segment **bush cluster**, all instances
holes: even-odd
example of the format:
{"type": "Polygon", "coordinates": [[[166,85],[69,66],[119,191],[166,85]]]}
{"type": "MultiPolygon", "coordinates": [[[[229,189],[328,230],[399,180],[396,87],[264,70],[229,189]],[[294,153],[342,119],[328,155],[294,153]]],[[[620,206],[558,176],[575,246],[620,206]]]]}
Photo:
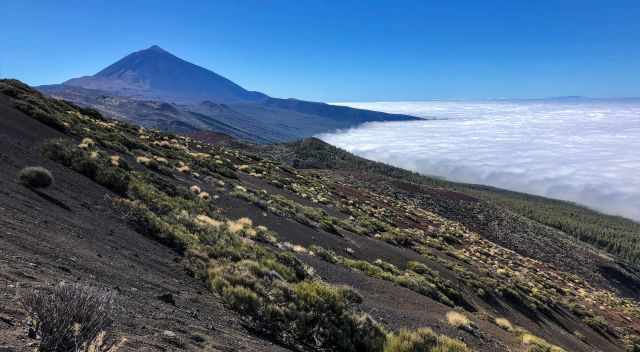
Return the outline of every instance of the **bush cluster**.
{"type": "Polygon", "coordinates": [[[115,166],[111,163],[109,158],[101,157],[99,151],[94,151],[90,152],[75,145],[71,141],[62,139],[49,141],[43,145],[43,154],[48,158],[58,162],[86,176],[117,194],[123,195],[128,191],[129,175],[121,168],[115,166]]]}
{"type": "Polygon", "coordinates": [[[356,307],[362,298],[350,289],[332,286],[314,279],[308,268],[289,252],[279,252],[251,242],[273,237],[266,228],[254,227],[249,219],[241,219],[235,222],[218,220],[206,215],[213,213],[210,202],[203,201],[189,191],[170,196],[148,182],[154,182],[149,179],[132,181],[129,195],[137,200],[115,199],[115,203],[141,233],[151,236],[187,252],[195,274],[199,275],[206,269],[206,278],[214,292],[218,293],[230,307],[242,313],[255,330],[284,344],[292,346],[306,344],[308,348],[318,350],[355,351],[380,351],[386,337],[384,330],[369,317],[357,312],[356,307]]]}
{"type": "Polygon", "coordinates": [[[19,182],[28,187],[35,188],[44,188],[48,187],[53,184],[54,180],[53,176],[49,170],[43,167],[35,166],[37,167],[26,167],[21,170],[18,175],[19,182]]]}

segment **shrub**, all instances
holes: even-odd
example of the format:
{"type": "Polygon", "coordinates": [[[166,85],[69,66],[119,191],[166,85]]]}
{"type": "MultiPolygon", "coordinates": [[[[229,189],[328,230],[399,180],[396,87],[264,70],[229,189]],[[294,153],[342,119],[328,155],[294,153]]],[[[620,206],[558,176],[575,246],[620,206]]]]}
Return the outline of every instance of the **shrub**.
{"type": "Polygon", "coordinates": [[[44,156],[76,171],[86,176],[107,188],[118,194],[123,195],[127,192],[129,186],[130,178],[128,174],[120,168],[112,164],[111,160],[92,158],[90,154],[72,143],[69,140],[60,139],[48,141],[43,147],[43,152],[44,156]]]}
{"type": "Polygon", "coordinates": [[[224,299],[231,307],[240,312],[249,314],[257,312],[260,304],[259,299],[256,293],[246,288],[239,286],[229,286],[223,288],[222,295],[224,299]]]}
{"type": "Polygon", "coordinates": [[[43,110],[37,106],[28,103],[23,101],[19,101],[15,103],[15,107],[26,114],[48,126],[64,133],[67,129],[60,117],[57,113],[49,112],[43,110]]]}
{"type": "Polygon", "coordinates": [[[112,316],[113,310],[113,297],[110,292],[78,284],[71,284],[59,283],[50,293],[42,290],[29,290],[21,298],[22,303],[33,321],[35,330],[40,339],[39,351],[76,352],[79,347],[94,344],[99,340],[103,346],[106,338],[113,324],[112,316]]]}
{"type": "Polygon", "coordinates": [[[423,275],[427,275],[436,276],[435,272],[424,264],[419,262],[413,261],[409,261],[407,264],[407,268],[419,274],[423,275]]]}
{"type": "Polygon", "coordinates": [[[455,327],[465,329],[465,328],[469,328],[471,326],[471,322],[464,314],[454,311],[449,311],[446,315],[447,321],[449,324],[455,327]]]}
{"type": "Polygon", "coordinates": [[[381,327],[368,316],[351,313],[351,306],[358,301],[359,296],[350,289],[331,286],[317,281],[304,281],[293,286],[293,297],[291,313],[298,318],[293,322],[291,331],[302,341],[315,341],[316,348],[327,348],[340,351],[379,351],[384,343],[385,334],[381,327]]]}
{"type": "Polygon", "coordinates": [[[241,260],[229,265],[217,264],[209,267],[209,280],[211,287],[223,297],[225,302],[251,320],[253,328],[257,331],[290,346],[298,346],[302,343],[311,350],[352,351],[374,351],[378,352],[382,350],[386,335],[382,327],[367,315],[354,312],[354,305],[361,303],[362,297],[350,288],[332,286],[315,280],[297,281],[303,278],[299,273],[294,274],[291,269],[301,266],[291,262],[297,259],[290,254],[277,254],[275,258],[267,258],[273,255],[266,251],[261,251],[255,255],[256,260],[241,260]]]}
{"type": "Polygon", "coordinates": [[[42,167],[37,166],[35,167],[26,167],[21,170],[18,174],[19,182],[28,187],[37,188],[44,188],[48,187],[53,183],[54,179],[50,171],[42,167]]]}
{"type": "Polygon", "coordinates": [[[122,195],[126,194],[129,186],[129,177],[126,173],[121,170],[112,168],[103,168],[96,174],[95,179],[96,182],[112,191],[117,194],[122,195]]]}
{"type": "Polygon", "coordinates": [[[609,327],[607,322],[603,317],[599,316],[594,316],[592,317],[587,317],[583,318],[583,321],[589,326],[593,329],[601,333],[605,333],[608,331],[609,327]]]}
{"type": "Polygon", "coordinates": [[[541,338],[526,332],[521,336],[521,338],[523,345],[528,346],[527,352],[566,352],[565,350],[557,346],[553,345],[549,343],[545,340],[541,338]]]}
{"type": "Polygon", "coordinates": [[[496,325],[497,325],[503,329],[509,331],[513,331],[513,326],[510,321],[505,318],[496,318],[495,321],[496,325]]]}
{"type": "Polygon", "coordinates": [[[119,210],[125,218],[135,230],[144,235],[157,240],[170,246],[181,252],[188,248],[197,242],[195,235],[190,232],[181,224],[173,224],[169,223],[162,218],[158,216],[138,201],[133,201],[121,198],[114,198],[112,202],[115,208],[119,210]]]}
{"type": "Polygon", "coordinates": [[[384,348],[384,352],[469,352],[471,351],[464,343],[442,335],[435,334],[431,329],[426,328],[422,328],[414,331],[402,330],[397,334],[392,334],[388,336],[384,348]]]}
{"type": "Polygon", "coordinates": [[[625,347],[627,352],[640,352],[640,336],[634,335],[632,334],[625,337],[625,347]]]}

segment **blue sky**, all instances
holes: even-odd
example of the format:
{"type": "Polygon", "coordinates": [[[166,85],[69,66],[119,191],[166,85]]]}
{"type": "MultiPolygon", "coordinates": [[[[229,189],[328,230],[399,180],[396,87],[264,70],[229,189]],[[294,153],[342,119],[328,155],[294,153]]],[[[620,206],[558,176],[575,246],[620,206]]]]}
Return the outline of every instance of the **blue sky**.
{"type": "Polygon", "coordinates": [[[34,85],[60,82],[72,77],[93,74],[128,53],[156,44],[180,57],[223,75],[248,89],[262,91],[273,96],[323,101],[368,101],[417,100],[437,98],[469,99],[486,98],[515,98],[581,95],[600,97],[640,96],[640,1],[545,0],[463,1],[260,1],[131,1],[104,1],[94,0],[42,1],[20,0],[0,3],[0,20],[4,29],[0,35],[0,77],[13,77],[34,85]]]}

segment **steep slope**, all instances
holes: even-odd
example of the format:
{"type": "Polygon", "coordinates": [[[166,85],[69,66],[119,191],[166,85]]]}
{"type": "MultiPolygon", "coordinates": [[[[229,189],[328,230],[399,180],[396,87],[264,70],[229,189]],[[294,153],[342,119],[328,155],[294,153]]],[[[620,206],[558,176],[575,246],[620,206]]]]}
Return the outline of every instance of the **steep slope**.
{"type": "Polygon", "coordinates": [[[129,55],[94,75],[68,80],[62,84],[41,86],[40,90],[46,94],[98,109],[108,116],[167,131],[184,132],[192,129],[207,130],[229,134],[237,138],[263,143],[268,142],[288,141],[338,129],[342,129],[373,121],[404,121],[418,119],[411,116],[377,112],[292,99],[281,99],[271,98],[261,93],[248,91],[216,73],[182,60],[158,47],[154,46],[129,55]],[[146,107],[137,105],[136,100],[155,105],[162,103],[172,104],[178,111],[174,114],[167,114],[162,111],[150,112],[146,107]]]}
{"type": "Polygon", "coordinates": [[[55,284],[60,281],[79,282],[115,290],[118,294],[117,334],[128,338],[124,351],[208,350],[212,348],[224,350],[273,351],[286,351],[265,340],[253,337],[243,326],[235,313],[225,308],[220,301],[207,294],[207,286],[186,274],[177,253],[154,240],[141,236],[130,228],[124,219],[109,206],[109,201],[115,194],[86,177],[42,156],[41,147],[46,140],[66,136],[15,109],[7,96],[0,94],[0,157],[3,167],[0,177],[0,227],[0,350],[32,352],[31,340],[26,340],[25,313],[15,299],[29,288],[55,284]],[[21,168],[32,165],[43,165],[55,175],[55,186],[43,191],[29,189],[16,182],[16,175],[21,168]],[[170,304],[158,298],[169,293],[176,303],[170,304]],[[165,332],[175,332],[175,337],[165,332]]]}
{"type": "MultiPolygon", "coordinates": [[[[612,351],[639,348],[640,308],[637,299],[623,299],[613,283],[601,282],[553,263],[549,258],[524,255],[492,240],[490,227],[473,228],[484,221],[469,204],[490,205],[470,195],[434,185],[398,179],[356,168],[294,169],[274,159],[298,159],[297,166],[302,166],[309,155],[321,155],[326,162],[356,160],[323,151],[332,149],[318,142],[305,143],[304,153],[289,146],[263,147],[236,142],[215,145],[103,118],[95,112],[45,97],[15,81],[0,81],[0,103],[12,118],[1,127],[7,141],[2,146],[3,160],[9,160],[11,175],[3,175],[2,207],[13,212],[0,218],[10,225],[0,241],[17,254],[0,261],[1,266],[11,268],[1,277],[10,284],[1,287],[0,336],[9,336],[11,345],[32,343],[22,328],[24,313],[17,304],[13,288],[21,279],[35,285],[69,276],[108,287],[118,286],[126,311],[117,317],[118,333],[135,341],[126,350],[148,349],[265,350],[281,348],[267,344],[255,346],[265,339],[299,351],[382,351],[400,339],[414,340],[424,333],[426,345],[444,352],[491,351],[612,351]],[[30,162],[48,166],[62,183],[39,194],[16,183],[13,173],[30,162]],[[182,286],[175,310],[148,302],[159,291],[182,286]],[[170,345],[161,329],[173,330],[187,340],[184,346],[170,345]],[[151,265],[148,282],[126,258],[136,258],[144,265],[151,265]],[[92,268],[116,255],[111,246],[119,251],[112,268],[100,267],[118,280],[92,268]],[[199,279],[207,289],[192,306],[191,287],[197,287],[199,279]],[[102,234],[110,225],[103,226],[103,219],[117,223],[116,235],[102,234]],[[59,208],[65,204],[51,220],[42,212],[59,208]],[[199,327],[211,321],[217,323],[210,332],[199,327]],[[92,246],[88,254],[78,253],[86,242],[92,246]],[[28,201],[14,209],[13,204],[27,195],[28,201]],[[135,308],[146,296],[147,310],[135,308]],[[194,329],[208,341],[188,335],[194,329]],[[28,150],[27,158],[19,157],[21,150],[28,150]],[[468,215],[458,221],[453,214],[468,215]],[[164,258],[154,248],[166,250],[164,258]],[[69,216],[73,220],[58,225],[69,216]]],[[[531,243],[538,242],[535,225],[524,234],[531,243]]],[[[582,254],[593,260],[601,254],[587,249],[582,254]]],[[[554,231],[544,236],[563,236],[554,231]]]]}

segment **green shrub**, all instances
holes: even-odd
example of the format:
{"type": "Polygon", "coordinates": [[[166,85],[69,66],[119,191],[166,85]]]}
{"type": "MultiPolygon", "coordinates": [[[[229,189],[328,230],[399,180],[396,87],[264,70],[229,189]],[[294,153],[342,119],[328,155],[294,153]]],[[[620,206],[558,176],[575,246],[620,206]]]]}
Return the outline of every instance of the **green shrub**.
{"type": "Polygon", "coordinates": [[[587,317],[583,318],[583,321],[589,326],[595,330],[601,333],[605,333],[608,331],[609,327],[607,321],[603,317],[599,316],[593,316],[591,317],[587,317]]]}
{"type": "Polygon", "coordinates": [[[340,351],[379,351],[384,343],[385,335],[383,329],[368,316],[352,313],[350,308],[354,303],[354,295],[351,289],[332,286],[316,281],[304,281],[295,285],[293,289],[293,297],[291,311],[297,318],[293,326],[294,335],[301,341],[316,341],[316,348],[328,348],[340,351]]]}
{"type": "Polygon", "coordinates": [[[407,264],[408,269],[409,269],[419,274],[423,275],[427,274],[431,275],[435,275],[435,272],[424,264],[416,261],[409,261],[407,264]]]}
{"type": "Polygon", "coordinates": [[[130,178],[127,172],[113,165],[104,158],[100,158],[100,153],[94,152],[97,157],[93,157],[84,150],[73,144],[70,140],[60,139],[47,141],[42,148],[44,156],[76,171],[86,176],[101,185],[120,195],[124,195],[128,189],[130,178]]]}
{"type": "Polygon", "coordinates": [[[102,168],[96,175],[95,180],[96,182],[112,191],[117,194],[122,195],[126,194],[129,186],[129,177],[126,173],[121,170],[115,168],[109,167],[102,168]]]}
{"type": "Polygon", "coordinates": [[[244,287],[238,286],[228,286],[223,288],[222,292],[222,296],[225,301],[234,309],[240,312],[247,314],[254,314],[257,312],[260,305],[259,299],[256,293],[244,287]]]}
{"type": "MultiPolygon", "coordinates": [[[[302,344],[312,350],[353,351],[381,351],[385,338],[385,331],[367,315],[355,313],[354,306],[362,301],[362,297],[350,288],[332,286],[316,280],[299,280],[286,273],[285,267],[274,266],[272,261],[279,262],[284,259],[260,259],[255,260],[242,260],[224,265],[221,261],[209,267],[209,285],[222,296],[226,303],[249,318],[257,331],[286,345],[295,346],[302,344]],[[284,281],[288,275],[290,281],[284,281]]],[[[270,257],[269,252],[262,252],[262,256],[270,257]]]]}
{"type": "Polygon", "coordinates": [[[19,101],[15,105],[17,109],[48,126],[64,133],[67,129],[63,122],[57,115],[57,113],[49,112],[45,111],[38,107],[34,105],[27,103],[23,101],[19,101]]]}
{"type": "Polygon", "coordinates": [[[21,170],[18,175],[19,182],[28,187],[35,188],[45,188],[50,186],[54,181],[54,179],[50,171],[45,168],[37,166],[38,167],[26,167],[21,170]]]}
{"type": "Polygon", "coordinates": [[[322,219],[319,223],[319,228],[329,233],[334,234],[340,234],[339,230],[338,229],[332,222],[327,219],[322,219]]]}
{"type": "Polygon", "coordinates": [[[113,205],[120,210],[127,220],[135,230],[144,235],[148,236],[168,245],[182,252],[197,242],[196,237],[182,225],[169,223],[151,211],[143,204],[138,201],[133,201],[116,197],[113,201],[113,205]]]}

